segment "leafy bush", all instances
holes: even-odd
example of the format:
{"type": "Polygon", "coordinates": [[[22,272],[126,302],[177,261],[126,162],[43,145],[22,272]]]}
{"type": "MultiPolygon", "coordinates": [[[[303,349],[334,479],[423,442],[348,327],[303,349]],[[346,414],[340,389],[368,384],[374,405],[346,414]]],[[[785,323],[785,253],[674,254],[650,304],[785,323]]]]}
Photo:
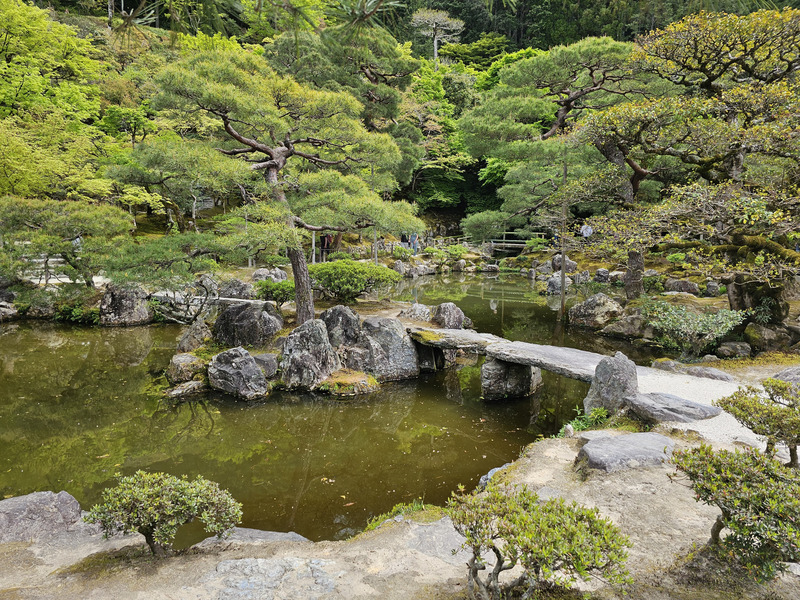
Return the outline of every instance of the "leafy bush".
{"type": "Polygon", "coordinates": [[[417,513],[427,512],[437,516],[438,519],[442,517],[443,509],[441,506],[426,504],[422,498],[418,498],[410,502],[397,504],[389,511],[370,518],[364,531],[371,531],[376,529],[386,521],[398,516],[413,515],[417,513]]]}
{"type": "Polygon", "coordinates": [[[660,274],[655,276],[651,276],[643,277],[642,281],[643,287],[645,292],[649,294],[658,294],[664,291],[664,287],[660,274]]]}
{"type": "Polygon", "coordinates": [[[353,260],[353,256],[350,253],[342,251],[333,252],[329,253],[327,257],[328,261],[349,260],[353,260]]]}
{"type": "MultiPolygon", "coordinates": [[[[583,431],[602,424],[606,422],[609,418],[609,413],[604,407],[594,407],[587,415],[586,413],[580,414],[580,409],[575,409],[579,414],[567,424],[573,427],[573,431],[583,431]]],[[[566,425],[563,425],[556,437],[563,438],[565,434],[566,425]]]]}
{"type": "Polygon", "coordinates": [[[396,244],[393,248],[392,254],[395,259],[400,260],[408,259],[410,257],[414,254],[413,249],[409,248],[405,248],[396,244]]]}
{"type": "Polygon", "coordinates": [[[666,260],[674,264],[678,264],[684,262],[686,258],[686,254],[681,252],[677,252],[666,256],[666,260]]]}
{"type": "Polygon", "coordinates": [[[697,356],[709,348],[714,346],[729,332],[743,321],[745,315],[744,311],[719,310],[715,313],[697,313],[683,306],[657,301],[653,301],[642,304],[642,314],[656,330],[662,334],[662,342],[669,347],[680,349],[684,355],[697,356]]]}
{"type": "Polygon", "coordinates": [[[534,237],[526,240],[526,245],[529,250],[533,252],[537,252],[549,248],[549,242],[546,238],[542,237],[534,237]]]}
{"type": "Polygon", "coordinates": [[[716,401],[716,405],[733,415],[738,421],[758,435],[766,436],[767,441],[767,452],[772,453],[777,442],[789,445],[791,459],[788,466],[799,468],[797,447],[800,442],[800,387],[788,382],[771,378],[762,381],[763,390],[752,386],[741,387],[733,394],[716,401]]]}
{"type": "Polygon", "coordinates": [[[107,538],[118,532],[131,533],[137,532],[143,535],[153,555],[163,555],[171,545],[179,527],[198,518],[203,522],[207,531],[221,537],[242,520],[241,503],[236,502],[227,491],[220,489],[218,485],[199,476],[192,481],[163,473],[149,473],[138,470],[133,476],[120,477],[118,486],[104,490],[101,503],[94,505],[85,518],[87,522],[100,524],[107,538]]]}
{"type": "Polygon", "coordinates": [[[442,265],[446,263],[448,259],[448,254],[443,250],[438,248],[432,247],[427,247],[423,250],[423,254],[429,256],[432,261],[438,265],[442,265]]]}
{"type": "Polygon", "coordinates": [[[758,305],[750,309],[750,315],[753,321],[761,325],[768,325],[773,319],[774,310],[777,304],[775,298],[765,297],[761,299],[758,305]]]}
{"type": "Polygon", "coordinates": [[[255,286],[257,297],[264,300],[275,302],[276,308],[280,311],[282,305],[295,299],[295,285],[292,279],[287,279],[279,282],[275,282],[271,280],[264,280],[256,282],[255,286]]]}
{"type": "Polygon", "coordinates": [[[309,265],[309,272],[312,278],[314,288],[320,291],[329,298],[345,302],[353,302],[357,296],[378,286],[385,285],[398,281],[401,277],[398,273],[384,266],[358,262],[351,260],[344,260],[313,265],[309,265]]]}
{"type": "Polygon", "coordinates": [[[716,452],[707,444],[701,447],[675,452],[672,461],[687,478],[699,501],[720,508],[721,512],[711,529],[711,542],[719,547],[731,558],[737,559],[751,576],[760,580],[772,579],[783,567],[782,562],[795,562],[800,560],[800,473],[795,469],[788,469],[772,458],[754,450],[736,451],[721,450],[716,452]],[[725,527],[730,531],[723,539],[719,535],[725,527]]]}
{"type": "Polygon", "coordinates": [[[447,254],[449,259],[456,261],[462,259],[468,252],[468,248],[460,244],[455,244],[447,246],[443,249],[447,254]]]}
{"type": "Polygon", "coordinates": [[[541,502],[536,494],[524,488],[518,488],[508,495],[492,484],[481,494],[463,494],[463,487],[448,500],[448,507],[456,530],[467,539],[462,547],[472,551],[468,564],[468,594],[472,600],[499,600],[521,591],[525,599],[535,597],[538,591],[556,585],[568,588],[578,579],[593,575],[611,583],[622,583],[629,580],[624,564],[630,542],[611,522],[599,515],[598,511],[556,498],[541,502]],[[502,581],[500,575],[518,565],[522,568],[522,573],[514,579],[502,581]],[[491,551],[496,561],[494,567],[488,570],[484,580],[480,576],[481,571],[487,570],[484,555],[491,551]]]}

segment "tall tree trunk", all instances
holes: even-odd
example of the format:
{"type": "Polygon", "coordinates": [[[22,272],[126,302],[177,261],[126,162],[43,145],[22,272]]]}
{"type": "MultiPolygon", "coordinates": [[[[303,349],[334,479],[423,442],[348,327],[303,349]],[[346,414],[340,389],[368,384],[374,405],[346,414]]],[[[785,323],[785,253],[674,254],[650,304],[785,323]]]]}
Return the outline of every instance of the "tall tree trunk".
{"type": "MultiPolygon", "coordinates": [[[[298,241],[298,246],[288,248],[287,252],[292,266],[295,289],[296,321],[298,325],[314,319],[315,315],[314,311],[313,294],[306,258],[302,247],[298,241]]],[[[278,181],[279,166],[272,166],[267,168],[265,178],[273,187],[274,198],[288,207],[288,203],[285,194],[278,181]]],[[[295,224],[291,217],[286,224],[294,230],[295,224]]]]}
{"type": "Polygon", "coordinates": [[[108,0],[107,7],[108,14],[108,18],[107,25],[109,29],[112,29],[113,23],[112,24],[113,19],[114,7],[114,0],[108,0]]]}

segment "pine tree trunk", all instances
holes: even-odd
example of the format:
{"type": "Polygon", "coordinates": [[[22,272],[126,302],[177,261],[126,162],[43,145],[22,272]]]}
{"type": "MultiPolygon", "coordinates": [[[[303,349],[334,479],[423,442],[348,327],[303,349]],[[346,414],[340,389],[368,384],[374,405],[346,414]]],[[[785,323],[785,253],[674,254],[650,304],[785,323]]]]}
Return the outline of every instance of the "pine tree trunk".
{"type": "MultiPolygon", "coordinates": [[[[298,242],[298,246],[288,248],[287,252],[292,266],[295,289],[296,321],[298,325],[314,319],[315,315],[311,282],[306,259],[303,249],[298,242]]],[[[279,166],[267,168],[265,175],[267,182],[273,185],[274,198],[288,207],[288,202],[284,192],[278,182],[279,166]]],[[[290,218],[287,223],[288,227],[295,229],[295,222],[290,218]]]]}

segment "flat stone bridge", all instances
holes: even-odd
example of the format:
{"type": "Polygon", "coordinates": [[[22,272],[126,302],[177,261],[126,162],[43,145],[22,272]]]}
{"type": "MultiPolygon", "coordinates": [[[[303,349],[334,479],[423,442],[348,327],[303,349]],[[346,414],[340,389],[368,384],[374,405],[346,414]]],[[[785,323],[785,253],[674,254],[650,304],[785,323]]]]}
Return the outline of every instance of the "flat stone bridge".
{"type": "MultiPolygon", "coordinates": [[[[410,327],[406,330],[414,341],[422,345],[443,350],[463,350],[467,352],[481,354],[498,361],[542,369],[562,376],[592,383],[596,367],[605,355],[572,348],[544,345],[508,340],[494,335],[463,329],[443,329],[420,327],[410,327]]],[[[730,394],[738,389],[738,385],[730,382],[705,380],[683,374],[670,373],[649,367],[637,366],[637,375],[640,387],[649,392],[665,392],[691,394],[692,388],[700,382],[715,386],[719,397],[730,394]]]]}
{"type": "Polygon", "coordinates": [[[508,340],[494,335],[461,329],[441,329],[418,327],[409,327],[408,332],[412,339],[422,345],[445,350],[463,350],[467,352],[480,354],[509,363],[540,368],[563,376],[588,382],[592,382],[597,364],[605,355],[572,348],[543,345],[508,340]]]}

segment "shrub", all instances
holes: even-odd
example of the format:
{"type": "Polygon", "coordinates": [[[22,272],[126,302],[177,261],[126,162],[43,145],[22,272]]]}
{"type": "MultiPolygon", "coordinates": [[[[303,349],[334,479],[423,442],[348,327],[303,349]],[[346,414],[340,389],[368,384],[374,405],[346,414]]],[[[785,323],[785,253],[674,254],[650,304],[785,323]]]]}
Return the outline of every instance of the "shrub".
{"type": "Polygon", "coordinates": [[[255,287],[258,298],[275,302],[276,308],[280,311],[282,305],[295,299],[295,285],[293,280],[287,279],[279,282],[275,282],[271,280],[264,280],[256,282],[255,287]]]}
{"type": "Polygon", "coordinates": [[[669,254],[666,258],[666,260],[676,265],[684,262],[686,258],[686,254],[681,252],[675,252],[677,253],[669,254]]]}
{"type": "Polygon", "coordinates": [[[320,291],[329,298],[345,302],[353,302],[357,296],[378,286],[397,282],[401,277],[398,273],[382,265],[375,265],[371,263],[363,263],[350,260],[344,260],[313,265],[309,265],[309,272],[312,278],[314,288],[320,291]]]}
{"type": "Polygon", "coordinates": [[[762,381],[763,391],[753,386],[742,387],[733,394],[716,401],[716,405],[733,415],[738,421],[758,435],[766,436],[767,441],[767,452],[772,453],[777,442],[788,444],[791,458],[788,466],[799,468],[797,447],[800,442],[800,387],[791,383],[771,378],[762,381]]]}
{"type": "Polygon", "coordinates": [[[336,252],[332,252],[327,255],[327,261],[349,260],[353,260],[353,256],[350,253],[342,251],[338,251],[336,252]]]}
{"type": "Polygon", "coordinates": [[[227,491],[220,489],[218,485],[199,476],[192,481],[163,473],[149,473],[138,470],[133,476],[120,477],[118,486],[104,490],[101,503],[94,505],[85,518],[88,523],[100,523],[106,537],[111,536],[118,532],[129,533],[137,532],[143,535],[153,555],[164,555],[172,543],[179,527],[198,518],[204,523],[207,531],[221,537],[242,520],[241,504],[235,501],[227,491]]]}
{"type": "Polygon", "coordinates": [[[719,507],[721,512],[711,529],[711,542],[725,552],[728,557],[739,561],[751,577],[760,580],[772,579],[783,567],[782,562],[795,562],[800,560],[800,473],[794,469],[788,469],[772,458],[751,449],[741,451],[713,450],[708,444],[701,447],[675,452],[672,459],[677,468],[688,478],[698,500],[719,507]],[[726,527],[729,531],[723,539],[720,534],[726,527]]]}
{"type": "MultiPolygon", "coordinates": [[[[606,422],[609,418],[609,414],[606,408],[600,407],[595,407],[588,413],[580,414],[580,409],[575,409],[579,414],[567,424],[572,426],[574,431],[583,431],[602,424],[606,422]]],[[[563,438],[565,434],[566,425],[563,425],[556,437],[563,438]]]]}
{"type": "Polygon", "coordinates": [[[549,248],[549,242],[546,238],[542,237],[534,237],[526,240],[526,246],[529,250],[533,252],[537,252],[549,248]]]}
{"type": "Polygon", "coordinates": [[[729,332],[744,320],[745,311],[720,310],[714,313],[697,313],[683,306],[657,301],[650,301],[642,304],[642,314],[662,336],[662,342],[669,347],[680,349],[684,355],[697,356],[709,348],[714,346],[729,332]]]}
{"type": "Polygon", "coordinates": [[[438,248],[432,247],[427,247],[423,250],[423,254],[424,254],[430,257],[432,261],[438,265],[442,265],[447,262],[448,258],[448,254],[443,250],[438,248]]]}
{"type": "Polygon", "coordinates": [[[594,575],[610,583],[622,583],[629,580],[624,564],[630,542],[611,522],[599,515],[598,511],[556,498],[541,502],[536,494],[524,488],[518,488],[508,495],[491,484],[483,494],[463,494],[463,487],[448,500],[448,507],[456,530],[467,539],[462,546],[473,553],[468,562],[468,595],[473,600],[499,600],[521,590],[524,598],[535,597],[538,591],[556,585],[568,588],[579,578],[594,575]],[[501,575],[518,565],[522,568],[522,573],[514,579],[501,582],[501,575]],[[496,563],[488,571],[484,555],[491,551],[496,563]],[[480,578],[480,572],[487,570],[485,579],[480,578]]]}
{"type": "Polygon", "coordinates": [[[460,244],[453,244],[455,245],[450,245],[444,248],[444,250],[447,254],[449,259],[452,260],[457,261],[463,258],[468,252],[468,248],[460,244]]]}
{"type": "Polygon", "coordinates": [[[407,259],[411,257],[414,253],[413,249],[409,248],[405,248],[399,245],[395,245],[393,248],[392,254],[395,259],[400,260],[407,259]]]}

